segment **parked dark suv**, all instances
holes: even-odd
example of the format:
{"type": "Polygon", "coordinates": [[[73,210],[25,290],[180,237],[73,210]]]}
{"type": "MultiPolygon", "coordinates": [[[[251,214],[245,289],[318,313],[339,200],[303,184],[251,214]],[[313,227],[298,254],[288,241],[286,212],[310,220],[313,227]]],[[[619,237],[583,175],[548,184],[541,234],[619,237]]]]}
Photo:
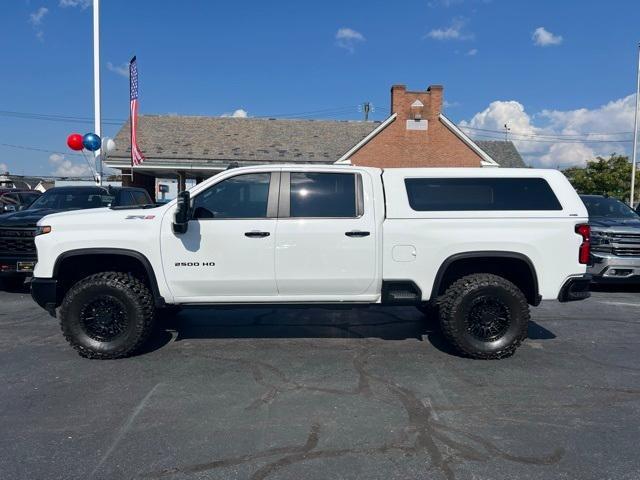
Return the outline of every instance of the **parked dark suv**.
{"type": "Polygon", "coordinates": [[[614,198],[597,195],[580,195],[589,213],[589,223],[591,227],[591,264],[588,269],[596,282],[640,282],[640,215],[624,203],[614,198]]]}
{"type": "Polygon", "coordinates": [[[153,201],[146,190],[139,188],[125,187],[71,186],[69,187],[56,187],[47,191],[38,198],[26,209],[12,213],[0,215],[0,277],[5,285],[20,285],[30,275],[37,260],[34,238],[38,221],[46,215],[72,210],[108,207],[117,207],[151,205],[153,201]]]}

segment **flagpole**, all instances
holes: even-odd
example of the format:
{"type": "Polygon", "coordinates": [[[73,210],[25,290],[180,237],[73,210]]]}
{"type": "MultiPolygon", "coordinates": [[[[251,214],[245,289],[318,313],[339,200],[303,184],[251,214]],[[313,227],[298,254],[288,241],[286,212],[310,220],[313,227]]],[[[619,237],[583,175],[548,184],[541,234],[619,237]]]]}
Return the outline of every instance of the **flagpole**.
{"type": "MultiPolygon", "coordinates": [[[[134,178],[134,173],[133,166],[134,168],[133,153],[133,141],[134,133],[133,114],[131,106],[131,98],[130,99],[130,106],[129,110],[130,114],[129,120],[130,124],[130,141],[131,163],[130,174],[132,183],[134,178]]],[[[132,86],[132,75],[131,71],[132,65],[136,58],[135,54],[129,62],[129,92],[131,96],[132,86]]]]}
{"type": "MultiPolygon", "coordinates": [[[[94,81],[94,133],[101,138],[101,103],[100,80],[100,45],[99,22],[99,0],[93,0],[93,25],[94,81]]],[[[96,164],[98,172],[98,184],[102,187],[102,179],[103,169],[101,157],[101,150],[94,151],[94,160],[96,164]]]]}
{"type": "Polygon", "coordinates": [[[638,46],[638,63],[637,78],[636,101],[636,106],[634,120],[634,133],[632,161],[632,166],[630,200],[630,206],[634,209],[635,189],[636,163],[637,151],[638,122],[638,111],[640,108],[640,43],[638,46]]]}

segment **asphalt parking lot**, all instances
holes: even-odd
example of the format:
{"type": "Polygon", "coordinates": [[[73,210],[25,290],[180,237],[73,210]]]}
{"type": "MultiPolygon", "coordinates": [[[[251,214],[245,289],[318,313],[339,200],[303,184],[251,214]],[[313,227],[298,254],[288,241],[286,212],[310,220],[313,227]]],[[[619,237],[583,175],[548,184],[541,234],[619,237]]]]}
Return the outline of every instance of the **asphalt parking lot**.
{"type": "Polygon", "coordinates": [[[591,300],[569,304],[546,303],[534,310],[528,340],[513,358],[499,361],[474,361],[449,353],[436,329],[413,308],[340,310],[263,308],[182,311],[142,356],[116,361],[91,361],[80,358],[64,342],[56,321],[35,305],[26,292],[0,292],[0,477],[4,479],[109,479],[132,478],[169,479],[537,479],[640,479],[640,460],[637,449],[640,431],[640,289],[610,290],[595,292],[591,300]]]}

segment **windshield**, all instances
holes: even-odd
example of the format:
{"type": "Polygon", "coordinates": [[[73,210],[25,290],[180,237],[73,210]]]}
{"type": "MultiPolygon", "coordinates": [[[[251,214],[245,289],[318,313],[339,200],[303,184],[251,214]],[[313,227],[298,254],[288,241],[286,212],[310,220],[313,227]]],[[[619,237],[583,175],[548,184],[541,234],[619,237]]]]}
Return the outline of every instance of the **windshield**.
{"type": "Polygon", "coordinates": [[[631,219],[640,219],[640,216],[636,213],[627,205],[617,199],[604,197],[581,197],[588,211],[589,217],[598,218],[608,218],[631,219]]]}
{"type": "Polygon", "coordinates": [[[109,207],[113,202],[115,196],[109,195],[106,191],[102,192],[94,190],[72,190],[56,191],[50,190],[42,195],[30,205],[29,209],[51,209],[62,210],[85,209],[105,207],[109,207]]]}

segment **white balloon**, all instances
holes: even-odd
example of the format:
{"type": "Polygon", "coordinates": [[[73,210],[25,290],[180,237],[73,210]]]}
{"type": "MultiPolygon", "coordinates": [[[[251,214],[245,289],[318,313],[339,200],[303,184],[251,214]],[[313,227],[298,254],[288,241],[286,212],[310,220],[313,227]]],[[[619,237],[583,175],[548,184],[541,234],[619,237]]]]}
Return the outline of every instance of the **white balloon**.
{"type": "Polygon", "coordinates": [[[107,155],[111,153],[116,150],[116,145],[115,141],[111,138],[104,138],[102,144],[102,149],[103,153],[106,153],[107,155]]]}

